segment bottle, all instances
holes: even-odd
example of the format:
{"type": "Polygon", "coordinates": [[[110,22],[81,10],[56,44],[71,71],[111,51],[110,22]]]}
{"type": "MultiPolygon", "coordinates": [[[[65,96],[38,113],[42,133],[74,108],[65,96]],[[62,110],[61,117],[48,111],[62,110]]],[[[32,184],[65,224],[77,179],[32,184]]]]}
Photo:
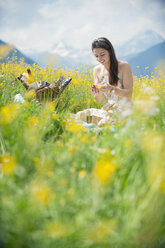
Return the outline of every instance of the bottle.
{"type": "Polygon", "coordinates": [[[17,76],[18,81],[19,79],[20,81],[25,88],[28,89],[29,89],[29,87],[27,83],[26,82],[25,78],[21,73],[18,78],[17,76]]]}
{"type": "Polygon", "coordinates": [[[33,77],[30,69],[28,67],[27,72],[23,73],[22,75],[25,77],[26,83],[31,84],[35,82],[35,81],[34,77],[33,77]]]}
{"type": "Polygon", "coordinates": [[[40,85],[36,82],[35,81],[33,77],[30,69],[28,68],[26,73],[20,74],[20,76],[18,78],[26,89],[38,89],[40,85]]]}

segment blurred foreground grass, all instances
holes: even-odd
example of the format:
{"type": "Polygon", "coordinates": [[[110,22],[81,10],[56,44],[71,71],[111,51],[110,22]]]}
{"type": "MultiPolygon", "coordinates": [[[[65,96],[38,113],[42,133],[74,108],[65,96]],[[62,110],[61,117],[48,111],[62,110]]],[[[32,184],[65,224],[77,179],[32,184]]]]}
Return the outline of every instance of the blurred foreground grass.
{"type": "Polygon", "coordinates": [[[31,70],[37,80],[46,80],[51,83],[61,75],[65,77],[69,76],[73,78],[71,83],[61,96],[62,101],[57,113],[54,109],[56,102],[52,103],[41,104],[29,95],[18,81],[14,81],[15,77],[26,70],[26,66],[23,62],[19,64],[0,64],[0,180],[0,247],[7,248],[30,247],[37,248],[133,248],[165,248],[165,138],[164,134],[165,126],[165,75],[158,71],[157,76],[134,78],[134,91],[133,98],[134,102],[133,113],[118,120],[116,124],[105,126],[102,132],[89,130],[76,123],[69,117],[69,113],[75,113],[80,110],[91,107],[100,107],[91,95],[90,90],[93,83],[91,70],[86,67],[79,69],[65,70],[58,68],[41,68],[35,64],[31,70]],[[14,95],[21,92],[26,101],[21,104],[14,104],[14,95]]]}

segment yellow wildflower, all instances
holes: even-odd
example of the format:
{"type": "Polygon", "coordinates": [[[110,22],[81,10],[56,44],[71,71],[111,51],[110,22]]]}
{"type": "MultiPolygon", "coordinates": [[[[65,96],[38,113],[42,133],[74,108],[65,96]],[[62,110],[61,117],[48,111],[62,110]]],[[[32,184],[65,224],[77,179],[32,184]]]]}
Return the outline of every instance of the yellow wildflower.
{"type": "Polygon", "coordinates": [[[78,149],[78,147],[76,146],[72,146],[68,149],[68,153],[72,154],[73,153],[77,151],[78,149]]]}
{"type": "Polygon", "coordinates": [[[72,80],[72,84],[77,85],[78,85],[78,81],[74,79],[72,80]]]}
{"type": "Polygon", "coordinates": [[[27,122],[28,126],[34,128],[34,127],[38,127],[39,123],[39,121],[37,117],[35,116],[31,117],[30,117],[27,122]]]}
{"type": "Polygon", "coordinates": [[[30,103],[26,101],[23,103],[24,108],[25,106],[27,109],[30,105],[30,103]]]}
{"type": "Polygon", "coordinates": [[[97,178],[100,182],[104,184],[108,183],[108,182],[112,175],[116,170],[116,168],[113,163],[111,158],[107,156],[104,156],[102,157],[98,160],[96,165],[95,167],[95,171],[97,178]]]}
{"type": "Polygon", "coordinates": [[[20,106],[16,104],[10,104],[8,105],[7,105],[1,108],[0,115],[0,124],[8,124],[13,121],[16,117],[20,108],[20,106]]]}
{"type": "Polygon", "coordinates": [[[80,124],[73,121],[72,122],[68,121],[68,123],[66,125],[66,129],[71,132],[73,133],[77,133],[81,131],[87,131],[87,129],[85,128],[80,124]]]}
{"type": "Polygon", "coordinates": [[[52,113],[54,111],[55,107],[53,102],[48,102],[48,108],[52,113]]]}
{"type": "Polygon", "coordinates": [[[94,135],[91,139],[94,144],[96,141],[96,137],[94,135]]]}
{"type": "Polygon", "coordinates": [[[58,114],[54,113],[53,112],[52,117],[54,120],[58,119],[58,114]]]}
{"type": "Polygon", "coordinates": [[[33,160],[36,164],[39,160],[39,158],[38,157],[34,157],[33,160]]]}
{"type": "Polygon", "coordinates": [[[2,168],[3,173],[6,174],[11,174],[15,169],[16,165],[16,161],[14,157],[13,157],[9,154],[5,154],[1,156],[0,159],[0,164],[2,168]]]}
{"type": "Polygon", "coordinates": [[[120,126],[121,125],[121,121],[119,119],[117,122],[117,126],[120,126]]]}
{"type": "Polygon", "coordinates": [[[53,196],[51,188],[44,184],[40,182],[35,182],[31,187],[31,193],[34,199],[39,203],[45,206],[49,205],[52,199],[52,195],[53,196]]]}
{"type": "Polygon", "coordinates": [[[84,177],[85,179],[86,174],[87,174],[85,170],[80,170],[79,173],[79,178],[83,179],[84,177]]]}
{"type": "Polygon", "coordinates": [[[127,147],[129,147],[131,145],[131,141],[128,139],[124,141],[126,142],[123,144],[127,147]]]}
{"type": "Polygon", "coordinates": [[[103,86],[101,85],[96,85],[96,88],[99,89],[103,86]]]}
{"type": "Polygon", "coordinates": [[[49,236],[53,238],[57,238],[64,237],[69,235],[69,231],[70,229],[66,226],[67,225],[61,222],[53,222],[55,223],[51,223],[46,226],[46,231],[48,232],[49,236]]]}
{"type": "Polygon", "coordinates": [[[87,103],[90,103],[91,101],[90,97],[88,100],[87,98],[87,103]]]}
{"type": "Polygon", "coordinates": [[[51,178],[51,177],[55,176],[54,175],[53,171],[48,171],[47,174],[47,176],[51,178]]]}
{"type": "Polygon", "coordinates": [[[95,243],[101,243],[105,238],[113,233],[114,233],[114,232],[116,228],[116,222],[113,220],[102,220],[104,221],[100,221],[92,225],[88,230],[87,237],[95,243]]]}
{"type": "Polygon", "coordinates": [[[26,98],[30,100],[30,99],[35,98],[36,95],[35,90],[31,89],[33,90],[28,91],[25,96],[26,98]]]}
{"type": "Polygon", "coordinates": [[[78,133],[77,136],[79,138],[80,138],[84,136],[80,133],[78,133]]]}
{"type": "Polygon", "coordinates": [[[71,196],[74,194],[74,190],[75,189],[69,188],[67,192],[68,195],[71,196]]]}
{"type": "Polygon", "coordinates": [[[59,147],[64,147],[65,145],[63,141],[59,141],[57,142],[59,147]]]}
{"type": "Polygon", "coordinates": [[[83,137],[82,135],[81,142],[83,143],[87,143],[89,138],[89,136],[88,135],[84,135],[83,137]]]}
{"type": "Polygon", "coordinates": [[[161,185],[160,186],[163,193],[165,194],[165,180],[162,180],[161,185]]]}

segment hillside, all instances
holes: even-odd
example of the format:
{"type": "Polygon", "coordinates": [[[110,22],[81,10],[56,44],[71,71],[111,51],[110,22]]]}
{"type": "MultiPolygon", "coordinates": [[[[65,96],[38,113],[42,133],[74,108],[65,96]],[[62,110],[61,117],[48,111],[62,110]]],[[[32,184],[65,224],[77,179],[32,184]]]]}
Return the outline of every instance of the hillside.
{"type": "Polygon", "coordinates": [[[24,59],[24,62],[30,65],[34,64],[35,62],[35,61],[25,55],[19,50],[12,45],[5,42],[1,40],[0,41],[0,58],[1,58],[0,62],[4,62],[5,63],[11,60],[12,60],[13,56],[14,57],[17,59],[14,61],[18,62],[21,60],[19,59],[24,59]]]}
{"type": "Polygon", "coordinates": [[[145,51],[140,53],[134,57],[127,61],[130,63],[134,74],[137,75],[141,74],[142,75],[146,74],[151,75],[152,72],[154,72],[156,66],[157,67],[160,61],[165,61],[165,42],[163,42],[161,43],[156,45],[150,48],[145,51]],[[149,67],[146,72],[146,67],[149,67]]]}

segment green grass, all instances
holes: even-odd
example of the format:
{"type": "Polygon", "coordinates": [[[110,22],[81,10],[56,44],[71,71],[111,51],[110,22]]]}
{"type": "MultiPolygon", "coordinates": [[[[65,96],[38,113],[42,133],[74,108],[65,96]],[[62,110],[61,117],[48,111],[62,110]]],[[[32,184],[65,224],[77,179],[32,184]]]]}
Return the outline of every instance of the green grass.
{"type": "MultiPolygon", "coordinates": [[[[18,82],[10,83],[15,77],[1,67],[1,73],[5,76],[0,78],[0,164],[1,168],[0,181],[0,246],[4,248],[32,247],[37,248],[138,248],[163,248],[165,244],[165,165],[164,140],[165,120],[164,81],[157,76],[157,84],[145,78],[136,79],[134,85],[134,105],[132,114],[123,118],[115,124],[106,125],[101,132],[86,130],[69,118],[69,113],[75,113],[82,109],[92,107],[100,107],[90,95],[90,88],[92,84],[91,72],[81,72],[77,70],[70,73],[75,81],[66,89],[61,97],[62,101],[57,114],[52,107],[57,104],[42,104],[33,99],[26,98],[26,92],[18,82]],[[20,92],[24,97],[26,102],[22,104],[13,104],[15,94],[20,92]],[[148,91],[143,89],[142,84],[147,86],[148,91]]],[[[42,76],[42,70],[38,70],[38,77],[42,76]]],[[[70,72],[63,72],[67,77],[70,72]]],[[[48,80],[50,75],[47,71],[48,80]]]]}

